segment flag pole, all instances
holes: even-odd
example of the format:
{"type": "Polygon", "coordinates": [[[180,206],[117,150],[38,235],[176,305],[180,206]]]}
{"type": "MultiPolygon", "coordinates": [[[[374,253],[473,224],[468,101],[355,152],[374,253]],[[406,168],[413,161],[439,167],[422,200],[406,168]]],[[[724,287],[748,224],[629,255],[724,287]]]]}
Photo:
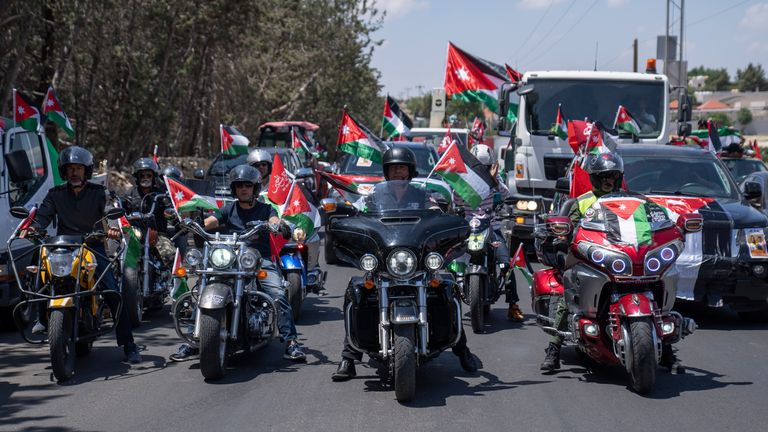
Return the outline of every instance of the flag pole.
{"type": "Polygon", "coordinates": [[[424,180],[424,184],[426,184],[428,180],[433,174],[435,172],[436,168],[440,163],[443,159],[449,152],[453,146],[457,145],[458,141],[456,140],[452,140],[452,143],[439,159],[428,175],[424,180]]]}
{"type": "Polygon", "coordinates": [[[617,125],[619,113],[621,111],[622,105],[619,105],[619,106],[616,113],[613,126],[613,129],[616,129],[617,127],[617,125]]]}
{"type": "Polygon", "coordinates": [[[296,182],[295,178],[293,180],[285,201],[280,207],[280,213],[279,220],[283,221],[283,216],[284,212],[288,205],[292,196],[292,195],[296,182]]]}
{"type": "MultiPolygon", "coordinates": [[[[383,119],[380,128],[380,132],[379,136],[382,137],[383,137],[383,126],[384,128],[383,119]]],[[[389,95],[387,92],[387,94],[385,97],[385,109],[388,102],[389,95]]],[[[384,118],[384,115],[383,116],[384,118]]]]}

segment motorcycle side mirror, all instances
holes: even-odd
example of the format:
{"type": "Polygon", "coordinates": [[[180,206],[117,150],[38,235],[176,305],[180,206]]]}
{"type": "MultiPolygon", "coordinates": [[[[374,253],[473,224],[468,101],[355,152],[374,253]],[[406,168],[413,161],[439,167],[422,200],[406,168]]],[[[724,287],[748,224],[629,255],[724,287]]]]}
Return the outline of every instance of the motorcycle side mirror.
{"type": "Polygon", "coordinates": [[[742,184],[744,198],[745,197],[748,200],[754,200],[759,199],[762,195],[762,189],[760,183],[749,181],[742,184]]]}
{"type": "Polygon", "coordinates": [[[106,218],[110,220],[115,220],[125,216],[125,210],[121,208],[115,207],[113,207],[108,210],[106,214],[106,218]]]}
{"type": "Polygon", "coordinates": [[[338,205],[335,199],[331,198],[325,198],[321,200],[321,205],[325,212],[328,213],[332,213],[336,211],[338,205]]]}
{"type": "Polygon", "coordinates": [[[18,219],[24,219],[28,217],[29,215],[29,210],[22,206],[15,206],[10,209],[10,214],[14,217],[18,219]]]}
{"type": "Polygon", "coordinates": [[[548,232],[555,236],[560,236],[558,237],[566,236],[570,234],[573,228],[572,223],[569,217],[565,216],[551,216],[547,218],[546,225],[548,232]]]}
{"type": "Polygon", "coordinates": [[[702,215],[693,213],[687,213],[679,216],[677,220],[677,225],[686,233],[693,233],[700,232],[703,228],[703,219],[702,215]]]}
{"type": "Polygon", "coordinates": [[[570,179],[567,177],[559,177],[556,182],[555,189],[557,192],[566,193],[566,194],[570,192],[570,179]]]}
{"type": "Polygon", "coordinates": [[[465,217],[465,209],[462,207],[457,207],[455,211],[456,215],[457,215],[463,218],[465,217]]]}
{"type": "Polygon", "coordinates": [[[193,173],[193,177],[200,180],[204,179],[205,173],[205,171],[201,168],[196,168],[193,173]]]}

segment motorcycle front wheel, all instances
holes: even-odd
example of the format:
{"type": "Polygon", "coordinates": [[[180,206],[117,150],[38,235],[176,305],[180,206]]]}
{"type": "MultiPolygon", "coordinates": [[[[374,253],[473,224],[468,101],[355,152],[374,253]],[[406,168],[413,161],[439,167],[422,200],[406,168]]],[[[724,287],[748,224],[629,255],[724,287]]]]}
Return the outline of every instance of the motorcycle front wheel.
{"type": "Polygon", "coordinates": [[[655,382],[655,373],[657,364],[653,337],[654,325],[649,318],[630,321],[629,326],[631,342],[631,368],[630,372],[632,387],[633,390],[640,394],[644,394],[651,391],[655,382]]]}
{"type": "Polygon", "coordinates": [[[132,268],[124,268],[122,289],[123,309],[127,312],[127,316],[131,323],[132,328],[136,328],[140,326],[143,316],[144,307],[143,302],[143,292],[140,286],[140,282],[141,278],[138,269],[132,268]]]}
{"type": "Polygon", "coordinates": [[[60,382],[66,381],[72,377],[74,373],[76,353],[75,344],[72,334],[73,328],[73,314],[71,310],[67,309],[55,309],[51,311],[49,319],[49,343],[51,360],[51,364],[54,376],[60,382]]]}
{"type": "Polygon", "coordinates": [[[482,289],[482,278],[478,275],[470,275],[465,278],[469,291],[470,320],[473,332],[476,333],[482,333],[484,330],[484,317],[482,289]]]}
{"type": "Polygon", "coordinates": [[[222,309],[216,309],[214,310],[201,310],[200,319],[200,369],[204,378],[208,380],[213,380],[221,378],[225,375],[228,352],[228,327],[226,310],[222,309]]]}
{"type": "Polygon", "coordinates": [[[414,398],[416,389],[416,373],[415,330],[413,325],[399,325],[394,327],[394,384],[396,399],[400,402],[408,402],[414,398]]]}

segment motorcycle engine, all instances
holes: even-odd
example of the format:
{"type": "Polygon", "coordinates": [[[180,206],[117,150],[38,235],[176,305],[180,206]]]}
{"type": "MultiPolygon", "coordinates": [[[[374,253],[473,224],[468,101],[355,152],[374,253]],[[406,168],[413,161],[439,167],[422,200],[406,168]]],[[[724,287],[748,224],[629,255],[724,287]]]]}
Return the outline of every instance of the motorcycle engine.
{"type": "Polygon", "coordinates": [[[252,338],[259,340],[271,337],[273,332],[272,323],[272,308],[268,303],[261,299],[254,299],[250,301],[250,306],[251,312],[248,320],[249,328],[249,332],[252,338]]]}

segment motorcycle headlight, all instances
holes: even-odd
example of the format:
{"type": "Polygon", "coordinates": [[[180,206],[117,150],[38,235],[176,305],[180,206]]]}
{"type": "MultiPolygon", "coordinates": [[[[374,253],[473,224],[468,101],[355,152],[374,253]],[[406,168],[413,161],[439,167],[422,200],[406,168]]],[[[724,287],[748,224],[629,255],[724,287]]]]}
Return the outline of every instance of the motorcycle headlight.
{"type": "Polygon", "coordinates": [[[414,272],[416,265],[416,257],[414,253],[405,249],[396,249],[388,256],[387,263],[388,270],[392,275],[404,278],[410,275],[414,272]]]}
{"type": "Polygon", "coordinates": [[[217,246],[212,249],[209,256],[209,259],[212,266],[217,269],[224,269],[230,267],[234,263],[235,259],[235,253],[228,247],[221,246],[217,246]]]}
{"type": "Polygon", "coordinates": [[[366,254],[361,257],[360,262],[360,268],[365,271],[372,271],[376,268],[378,263],[376,257],[371,254],[366,254]]]}
{"type": "Polygon", "coordinates": [[[537,202],[533,200],[518,200],[515,206],[518,210],[525,211],[533,211],[537,210],[538,206],[537,202]]]}
{"type": "Polygon", "coordinates": [[[443,257],[439,254],[434,252],[427,255],[425,259],[425,264],[428,269],[432,270],[436,270],[442,267],[443,263],[443,257]]]}
{"type": "Polygon", "coordinates": [[[644,263],[644,275],[658,275],[664,272],[672,264],[676,261],[683,249],[683,243],[675,239],[675,241],[665,244],[651,251],[646,255],[644,263]]]}
{"type": "Polygon", "coordinates": [[[185,261],[189,267],[195,267],[201,264],[203,256],[201,251],[197,249],[191,248],[193,249],[189,249],[185,255],[185,261]]]}
{"type": "Polygon", "coordinates": [[[468,242],[468,250],[473,251],[479,251],[484,248],[485,240],[487,232],[482,232],[478,233],[473,233],[469,235],[468,242]]]}
{"type": "Polygon", "coordinates": [[[582,241],[577,245],[578,252],[594,264],[604,268],[614,275],[625,276],[632,276],[632,266],[630,258],[622,252],[606,248],[587,242],[582,241]]]}
{"type": "Polygon", "coordinates": [[[64,277],[69,276],[72,272],[72,268],[74,260],[77,255],[78,251],[72,251],[64,249],[50,251],[47,258],[50,269],[53,276],[58,277],[64,277]]]}
{"type": "Polygon", "coordinates": [[[294,241],[299,242],[303,242],[306,238],[306,231],[302,228],[297,227],[293,230],[292,237],[294,241]]]}
{"type": "Polygon", "coordinates": [[[253,249],[248,249],[243,253],[239,256],[238,260],[241,270],[245,270],[248,271],[256,269],[259,263],[260,257],[259,252],[253,249]]]}

